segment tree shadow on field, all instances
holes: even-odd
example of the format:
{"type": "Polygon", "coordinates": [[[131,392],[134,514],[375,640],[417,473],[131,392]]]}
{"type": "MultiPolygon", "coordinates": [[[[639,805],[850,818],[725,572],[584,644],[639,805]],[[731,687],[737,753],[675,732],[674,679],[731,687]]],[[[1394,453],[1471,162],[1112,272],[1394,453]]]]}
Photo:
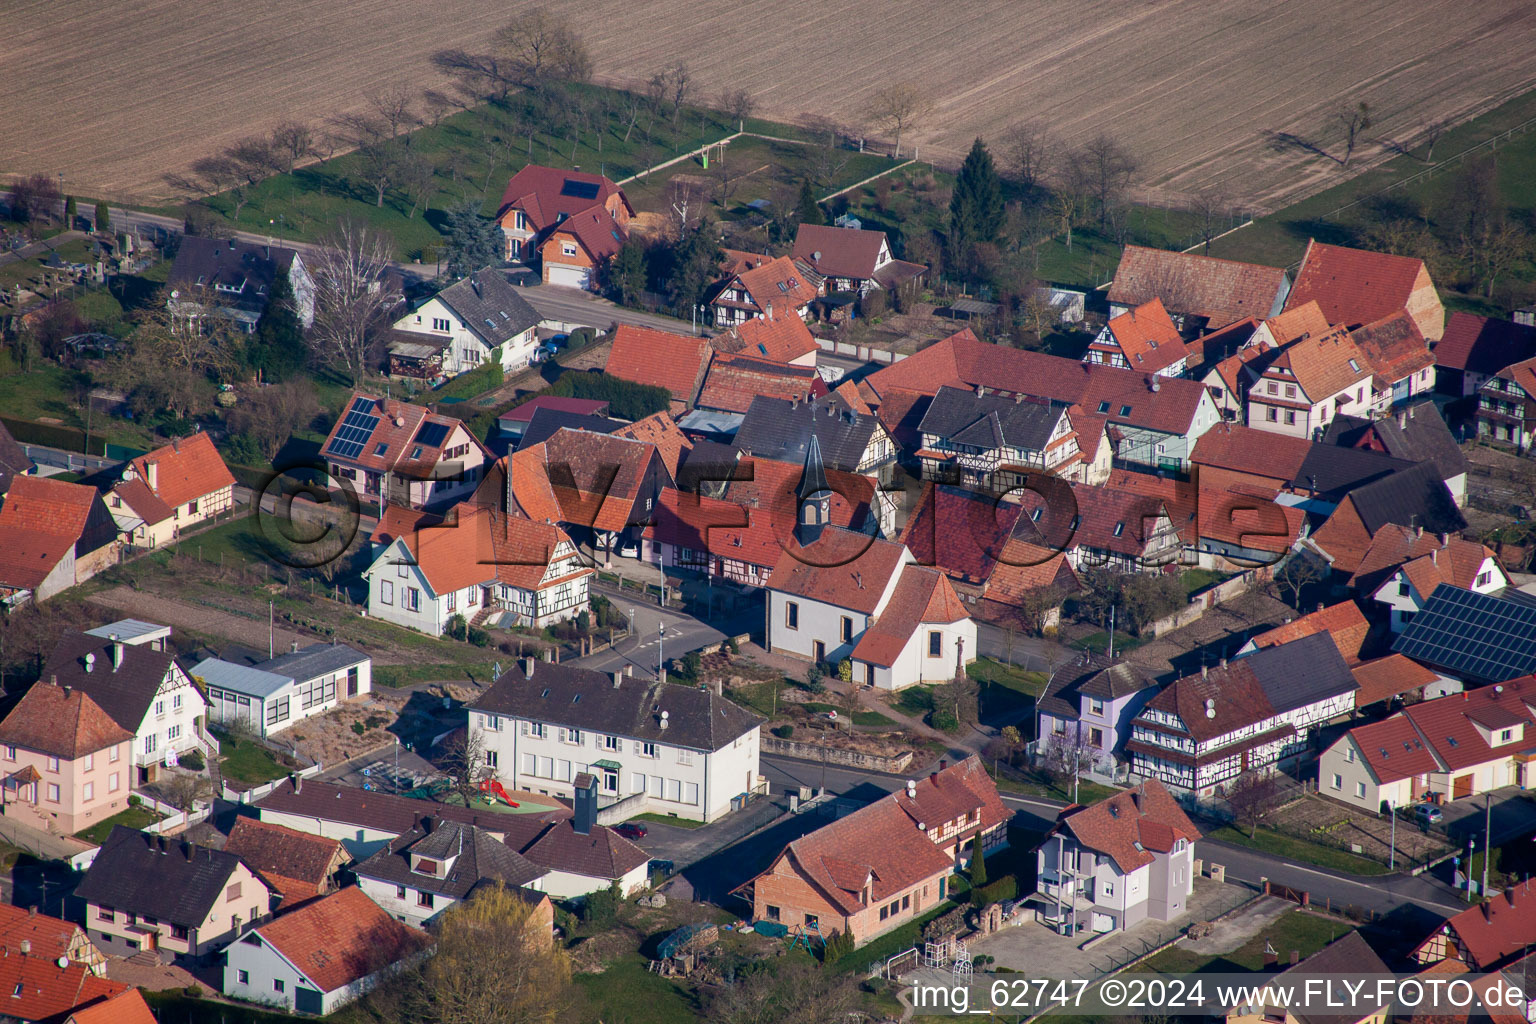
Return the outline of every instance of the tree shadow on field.
{"type": "Polygon", "coordinates": [[[1271,150],[1277,152],[1303,152],[1322,157],[1342,165],[1342,161],[1318,144],[1294,133],[1270,130],[1265,130],[1263,134],[1271,150]]]}

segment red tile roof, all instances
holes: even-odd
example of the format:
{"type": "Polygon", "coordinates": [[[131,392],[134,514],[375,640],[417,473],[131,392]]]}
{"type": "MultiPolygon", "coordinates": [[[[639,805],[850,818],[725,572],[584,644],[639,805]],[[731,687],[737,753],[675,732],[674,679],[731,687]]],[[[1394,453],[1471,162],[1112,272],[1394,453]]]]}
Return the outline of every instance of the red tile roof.
{"type": "Polygon", "coordinates": [[[850,380],[845,380],[831,391],[855,412],[861,415],[876,415],[860,392],[857,382],[850,380]]]}
{"type": "Polygon", "coordinates": [[[1400,654],[1395,653],[1355,665],[1350,670],[1358,685],[1355,704],[1358,709],[1421,688],[1439,678],[1434,671],[1400,654]]]}
{"type": "Polygon", "coordinates": [[[873,623],[860,638],[851,655],[853,660],[889,667],[894,664],[907,644],[922,627],[929,624],[946,624],[961,621],[969,617],[946,576],[934,569],[907,564],[902,570],[892,595],[873,623]]]}
{"type": "Polygon", "coordinates": [[[35,912],[36,908],[0,904],[0,947],[12,953],[19,953],[22,940],[29,942],[32,955],[49,960],[56,960],[60,957],[68,957],[76,938],[85,936],[84,930],[77,924],[35,912]]]}
{"type": "Polygon", "coordinates": [[[427,947],[433,941],[426,933],[400,923],[371,900],[356,885],[296,908],[255,931],[323,992],[331,992],[368,977],[427,947]]]}
{"type": "Polygon", "coordinates": [[[765,585],[772,590],[872,615],[880,599],[906,552],[900,544],[851,531],[833,528],[826,530],[818,540],[807,548],[786,549],[779,557],[765,585]]]}
{"type": "MultiPolygon", "coordinates": [[[[734,478],[728,483],[722,496],[725,500],[752,508],[767,510],[769,523],[780,543],[787,550],[794,548],[793,533],[800,505],[797,493],[803,471],[803,465],[744,455],[736,464],[734,478]]],[[[827,469],[825,476],[833,494],[830,511],[830,522],[836,527],[859,528],[873,513],[873,503],[877,500],[875,483],[870,477],[827,469]]]]}
{"type": "Polygon", "coordinates": [[[1356,326],[1376,321],[1406,307],[1424,265],[1420,259],[1317,243],[1310,240],[1286,303],[1287,310],[1315,300],[1329,323],[1356,326]]]}
{"type": "Polygon", "coordinates": [[[1387,522],[1372,536],[1368,547],[1360,559],[1348,583],[1350,587],[1374,589],[1390,571],[1441,546],[1436,534],[1424,531],[1422,527],[1411,527],[1387,522]]]}
{"type": "MultiPolygon", "coordinates": [[[[119,1001],[119,997],[135,991],[125,984],[98,977],[85,967],[73,962],[60,968],[54,960],[32,955],[0,956],[0,992],[5,993],[4,1016],[10,1019],[57,1024],[65,1020],[72,1011],[83,1010],[111,1001],[115,1010],[137,1013],[132,1000],[119,1001]]],[[[111,1024],[118,1024],[121,1019],[114,1017],[111,1024]]]]}
{"type": "Polygon", "coordinates": [[[1266,365],[1266,379],[1295,382],[1313,403],[1325,401],[1373,376],[1369,361],[1342,325],[1318,336],[1308,335],[1286,345],[1271,357],[1266,365]],[[1280,369],[1290,370],[1289,376],[1273,372],[1280,369]]]}
{"type": "Polygon", "coordinates": [[[136,477],[121,482],[112,488],[112,494],[123,501],[133,513],[149,525],[154,525],[171,518],[175,511],[156,495],[142,478],[136,477]]]}
{"type": "Polygon", "coordinates": [[[1434,365],[1435,360],[1428,343],[1413,318],[1406,311],[1400,310],[1384,318],[1356,329],[1351,336],[1375,375],[1377,390],[1386,390],[1394,384],[1434,365]]]}
{"type": "Polygon", "coordinates": [[[1279,314],[1264,321],[1274,345],[1280,347],[1307,335],[1319,335],[1328,331],[1331,325],[1316,301],[1309,301],[1299,304],[1288,302],[1286,309],[1279,314]]]}
{"type": "Polygon", "coordinates": [[[1417,592],[1426,599],[1440,583],[1448,583],[1461,588],[1471,589],[1485,561],[1496,558],[1493,551],[1482,544],[1457,537],[1448,537],[1444,546],[1438,546],[1428,553],[1405,563],[1401,570],[1417,592]]]}
{"type": "Polygon", "coordinates": [[[1449,314],[1444,334],[1433,350],[1434,361],[1441,367],[1466,370],[1490,376],[1507,366],[1536,357],[1536,327],[1479,316],[1461,310],[1449,314]]]}
{"type": "Polygon", "coordinates": [[[1192,844],[1200,838],[1200,832],[1161,782],[1149,779],[1131,789],[1114,795],[1087,807],[1067,808],[1058,819],[1057,828],[1070,833],[1081,845],[1110,857],[1122,873],[1127,873],[1154,862],[1154,853],[1171,853],[1178,838],[1192,844]]]}
{"type": "Polygon", "coordinates": [[[1289,481],[1299,475],[1303,463],[1313,446],[1309,440],[1256,429],[1238,424],[1220,423],[1207,430],[1195,443],[1190,458],[1193,464],[1245,473],[1268,480],[1289,481]]]}
{"type": "MultiPolygon", "coordinates": [[[[1079,586],[1079,579],[1063,552],[1018,539],[1010,539],[1004,547],[1002,556],[990,575],[984,592],[986,600],[1002,607],[1018,606],[1028,597],[1048,588],[1058,588],[1064,592],[1075,592],[1079,586]]],[[[993,613],[1000,609],[988,609],[993,613]]]]}
{"type": "MultiPolygon", "coordinates": [[[[321,450],[321,456],[378,473],[389,472],[417,479],[426,479],[445,457],[444,450],[454,438],[455,431],[463,426],[462,420],[433,413],[426,407],[393,399],[389,400],[364,392],[354,390],[321,450]],[[333,449],[350,413],[360,400],[371,403],[366,414],[376,418],[377,422],[358,454],[349,456],[338,455],[333,449]],[[428,423],[447,428],[438,444],[422,444],[417,438],[418,432],[428,423]],[[381,455],[378,450],[380,445],[385,447],[381,455]]],[[[484,451],[483,446],[466,427],[461,441],[484,451]]]]}
{"type": "Polygon", "coordinates": [[[148,483],[150,477],[149,466],[154,465],[157,479],[151,489],[160,500],[173,508],[204,497],[234,485],[235,480],[207,434],[199,432],[131,460],[137,474],[148,483]]]}
{"type": "Polygon", "coordinates": [[[829,392],[825,383],[814,368],[737,355],[721,355],[714,357],[696,403],[698,407],[740,413],[746,413],[757,395],[788,400],[825,396],[829,392]]]}
{"type": "MultiPolygon", "coordinates": [[[[1188,353],[1185,343],[1160,300],[1154,297],[1150,300],[1108,321],[1107,327],[1121,353],[1134,371],[1157,373],[1186,358],[1188,353]]],[[[1096,342],[1093,347],[1104,347],[1096,342]]]]}
{"type": "Polygon", "coordinates": [[[1496,751],[1484,740],[1476,722],[1485,712],[1496,711],[1511,713],[1527,723],[1527,748],[1536,736],[1536,717],[1530,707],[1536,700],[1536,677],[1526,677],[1504,683],[1499,687],[1485,687],[1411,705],[1400,712],[1410,719],[1424,740],[1433,748],[1446,770],[1454,772],[1509,756],[1514,749],[1506,747],[1496,751]]]}
{"type": "Polygon", "coordinates": [[[779,316],[793,316],[817,297],[817,287],[790,257],[779,257],[761,265],[739,273],[734,280],[748,294],[754,307],[766,315],[779,316]]]}
{"type": "Polygon", "coordinates": [[[290,905],[319,895],[344,854],[340,842],[248,817],[237,817],[224,846],[225,851],[239,856],[283,897],[283,902],[290,905]]]}
{"type": "Polygon", "coordinates": [[[427,523],[400,535],[432,589],[439,595],[492,581],[528,590],[537,590],[593,571],[582,567],[556,580],[544,580],[558,545],[570,539],[559,526],[466,503],[457,507],[454,517],[440,523],[427,523]]]}
{"type": "Polygon", "coordinates": [[[1447,929],[1457,937],[1465,948],[1472,969],[1484,971],[1493,969],[1509,958],[1522,954],[1536,939],[1536,915],[1530,911],[1536,904],[1536,891],[1528,880],[1513,885],[1483,902],[1453,916],[1435,931],[1447,929]]]}
{"type": "Polygon", "coordinates": [[[540,231],[556,223],[562,213],[570,216],[594,206],[603,207],[611,196],[618,194],[632,215],[634,211],[621,187],[601,175],[531,164],[523,167],[508,182],[499,207],[498,218],[511,206],[524,212],[535,231],[540,231]],[[594,187],[591,195],[569,194],[567,183],[574,182],[594,187]]]}
{"type": "Polygon", "coordinates": [[[652,444],[672,477],[676,479],[679,466],[685,454],[693,445],[667,412],[659,412],[611,431],[611,435],[652,444]]]}
{"type": "Polygon", "coordinates": [[[682,492],[669,488],[663,490],[657,500],[653,523],[644,529],[646,539],[707,552],[717,557],[738,560],[761,567],[773,567],[783,551],[766,511],[736,504],[732,502],[682,492]]]}
{"type": "Polygon", "coordinates": [[[1110,304],[1133,307],[1159,296],[1172,312],[1207,318],[1209,329],[1221,328],[1246,317],[1265,318],[1280,300],[1287,281],[1283,269],[1218,259],[1207,256],[1126,245],[1107,295],[1110,304]]]}
{"type": "Polygon", "coordinates": [[[713,351],[709,341],[621,323],[614,333],[613,343],[605,367],[605,373],[627,380],[667,388],[675,401],[690,405],[694,402],[706,373],[713,351]]]}
{"type": "Polygon", "coordinates": [[[116,994],[74,1012],[68,1017],[67,1024],[159,1024],[138,989],[134,988],[116,994]]]}
{"type": "MultiPolygon", "coordinates": [[[[1426,745],[1411,720],[1399,713],[1380,721],[1356,727],[1349,732],[1349,737],[1354,741],[1375,778],[1384,785],[1414,776],[1443,771],[1443,766],[1430,746],[1426,745]]],[[[1357,706],[1362,706],[1357,692],[1357,706]]]]}
{"type": "Polygon", "coordinates": [[[98,492],[92,487],[46,477],[30,476],[17,476],[6,493],[4,503],[0,505],[0,528],[33,531],[67,539],[72,543],[80,538],[85,528],[93,504],[98,498],[98,492]]]}
{"type": "Polygon", "coordinates": [[[1197,381],[1178,378],[1157,378],[1154,392],[1144,372],[1099,365],[1090,365],[1056,356],[981,342],[967,328],[879,371],[864,379],[883,404],[886,393],[898,390],[934,396],[943,385],[970,390],[980,383],[991,391],[1032,396],[1081,405],[1089,414],[1105,415],[1110,423],[1126,423],[1172,434],[1182,434],[1189,430],[1201,401],[1208,401],[1205,387],[1197,381]]]}
{"type": "Polygon", "coordinates": [[[0,743],[16,746],[70,760],[134,739],[132,734],[120,726],[94,701],[80,690],[40,681],[31,687],[0,722],[0,743]]]}
{"type": "Polygon", "coordinates": [[[787,313],[770,319],[765,316],[754,317],[732,328],[725,334],[712,339],[712,344],[723,353],[740,353],[778,362],[787,363],[806,355],[820,351],[820,347],[803,320],[787,313]]]}
{"type": "Polygon", "coordinates": [[[900,538],[920,564],[936,566],[954,578],[979,584],[989,577],[1024,512],[1023,504],[1015,502],[1002,502],[969,490],[925,482],[900,538]]]}
{"type": "Polygon", "coordinates": [[[1198,492],[1196,532],[1201,540],[1218,541],[1254,552],[1265,552],[1278,555],[1289,549],[1299,537],[1306,521],[1305,511],[1297,507],[1273,502],[1274,490],[1260,487],[1239,489],[1241,485],[1223,489],[1202,487],[1198,492]]]}
{"type": "Polygon", "coordinates": [[[1259,648],[1278,646],[1319,633],[1328,633],[1346,662],[1353,664],[1360,662],[1360,652],[1368,635],[1370,627],[1359,607],[1353,600],[1345,600],[1334,605],[1322,608],[1252,637],[1254,644],[1259,648]]]}
{"type": "Polygon", "coordinates": [[[969,822],[948,841],[961,845],[973,835],[998,827],[1011,816],[975,754],[963,761],[915,782],[915,797],[903,790],[885,797],[788,844],[774,862],[787,858],[799,873],[845,914],[851,914],[902,892],[926,879],[953,870],[953,859],[918,826],[933,830],[964,816],[969,822]],[[866,882],[871,890],[866,904],[862,891],[866,882]],[[969,824],[972,814],[979,820],[969,824]]]}
{"type": "Polygon", "coordinates": [[[791,255],[795,258],[805,260],[818,273],[824,276],[864,280],[874,278],[878,260],[886,241],[885,232],[801,223],[798,228],[791,255]]]}
{"type": "Polygon", "coordinates": [[[609,402],[605,400],[588,399],[538,394],[498,417],[501,422],[528,422],[538,410],[543,409],[580,415],[602,416],[607,414],[609,402]]]}
{"type": "MultiPolygon", "coordinates": [[[[39,530],[14,527],[4,522],[3,510],[0,510],[0,587],[33,590],[41,585],[64,557],[69,554],[74,544],[74,539],[39,530]]],[[[18,481],[31,478],[18,476],[18,481]]]]}
{"type": "Polygon", "coordinates": [[[652,459],[657,457],[656,445],[623,437],[562,428],[546,441],[513,453],[509,458],[512,503],[529,519],[589,527],[602,531],[619,531],[638,519],[635,510],[652,459]]]}
{"type": "MultiPolygon", "coordinates": [[[[628,236],[627,230],[602,206],[594,206],[572,215],[554,228],[551,235],[567,233],[576,239],[595,263],[601,263],[616,254],[622,247],[628,236]]],[[[558,260],[558,254],[552,256],[546,251],[545,259],[558,260]]]]}
{"type": "Polygon", "coordinates": [[[1536,357],[1512,365],[1500,371],[1496,376],[1503,379],[1514,381],[1529,395],[1536,395],[1536,357]]]}

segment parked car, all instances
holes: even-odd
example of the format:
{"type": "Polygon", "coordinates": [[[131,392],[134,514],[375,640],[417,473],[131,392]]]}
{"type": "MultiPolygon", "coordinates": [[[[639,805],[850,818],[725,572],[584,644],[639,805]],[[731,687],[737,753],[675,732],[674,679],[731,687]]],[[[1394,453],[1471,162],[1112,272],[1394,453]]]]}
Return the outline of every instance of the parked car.
{"type": "Polygon", "coordinates": [[[613,831],[617,834],[625,838],[633,841],[638,840],[644,837],[648,834],[648,829],[642,824],[632,823],[624,823],[614,827],[613,831]]]}
{"type": "Polygon", "coordinates": [[[1442,821],[1444,817],[1443,812],[1440,807],[1429,804],[1420,804],[1415,807],[1414,812],[1415,817],[1421,825],[1433,825],[1442,821]]]}

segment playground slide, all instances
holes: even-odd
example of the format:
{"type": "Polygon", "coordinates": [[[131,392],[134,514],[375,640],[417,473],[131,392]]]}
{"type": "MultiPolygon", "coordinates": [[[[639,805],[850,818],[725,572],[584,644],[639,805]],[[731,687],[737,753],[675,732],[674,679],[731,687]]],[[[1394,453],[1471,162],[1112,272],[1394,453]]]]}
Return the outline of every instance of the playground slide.
{"type": "Polygon", "coordinates": [[[480,787],[482,794],[485,794],[487,799],[493,801],[498,798],[510,807],[515,808],[520,806],[518,802],[512,800],[508,795],[499,780],[493,779],[482,780],[480,787]]]}

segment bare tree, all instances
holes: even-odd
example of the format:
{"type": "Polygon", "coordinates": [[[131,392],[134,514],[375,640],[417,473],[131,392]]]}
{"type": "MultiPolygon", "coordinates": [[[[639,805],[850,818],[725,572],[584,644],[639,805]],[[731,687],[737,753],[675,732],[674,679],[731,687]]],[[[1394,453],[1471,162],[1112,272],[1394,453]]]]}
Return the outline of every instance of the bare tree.
{"type": "Polygon", "coordinates": [[[1492,300],[1495,283],[1511,270],[1530,259],[1533,249],[1531,237],[1526,230],[1514,222],[1501,218],[1499,222],[1485,231],[1476,244],[1467,246],[1464,250],[1465,255],[1475,268],[1484,288],[1484,297],[1492,300]]]}
{"type": "Polygon", "coordinates": [[[446,744],[442,766],[449,776],[451,792],[458,796],[467,808],[480,796],[480,783],[495,776],[494,770],[486,764],[486,750],[482,735],[467,727],[462,733],[458,734],[446,744]]]}
{"type": "Polygon", "coordinates": [[[382,208],[386,194],[391,187],[399,183],[405,172],[405,165],[400,153],[393,144],[384,139],[361,146],[357,151],[359,162],[358,179],[374,191],[377,208],[382,208]]]}
{"type": "Polygon", "coordinates": [[[1210,242],[1219,232],[1219,226],[1231,215],[1227,196],[1219,187],[1211,186],[1197,190],[1193,198],[1193,210],[1199,220],[1204,254],[1209,255],[1210,242]]]}
{"type": "Polygon", "coordinates": [[[1284,798],[1284,791],[1277,776],[1271,772],[1257,769],[1244,770],[1227,789],[1226,800],[1239,823],[1247,825],[1252,839],[1260,822],[1277,807],[1284,798]]]}
{"type": "Polygon", "coordinates": [[[1096,759],[1097,749],[1089,744],[1082,730],[1069,728],[1066,733],[1051,733],[1047,739],[1039,759],[1040,765],[1047,775],[1060,784],[1080,776],[1082,772],[1092,769],[1096,759]]]}
{"type": "Polygon", "coordinates": [[[414,111],[415,95],[410,88],[401,83],[367,94],[366,98],[377,117],[387,129],[387,138],[393,140],[420,123],[414,111]]]}
{"type": "Polygon", "coordinates": [[[1058,230],[1064,234],[1067,250],[1071,253],[1073,241],[1072,229],[1084,206],[1084,198],[1089,188],[1088,170],[1076,151],[1061,154],[1057,159],[1051,193],[1051,208],[1057,222],[1058,230]]]}
{"type": "Polygon", "coordinates": [[[190,813],[196,809],[199,804],[213,795],[213,789],[211,781],[203,775],[185,772],[180,772],[173,776],[167,788],[170,801],[184,813],[190,813]]]}
{"type": "Polygon", "coordinates": [[[899,158],[902,135],[912,131],[934,112],[934,104],[920,86],[910,82],[903,82],[887,86],[877,91],[872,98],[867,108],[867,115],[877,128],[894,135],[893,156],[899,158]]]}
{"type": "Polygon", "coordinates": [[[423,93],[422,99],[424,116],[426,123],[433,127],[437,126],[443,117],[455,110],[463,108],[464,104],[450,94],[434,89],[429,89],[423,93]]]}
{"type": "Polygon", "coordinates": [[[672,122],[675,129],[679,121],[683,107],[692,95],[694,87],[693,75],[686,63],[680,62],[670,68],[666,73],[668,96],[672,106],[672,122]]]}
{"type": "Polygon", "coordinates": [[[718,987],[710,998],[705,1017],[712,1024],[829,1024],[847,1019],[856,1004],[857,996],[853,982],[841,972],[819,967],[804,959],[794,960],[786,958],[770,965],[768,969],[742,973],[731,983],[718,987]]]}
{"type": "Polygon", "coordinates": [[[745,119],[751,117],[757,106],[755,99],[747,89],[736,89],[723,92],[720,101],[720,108],[727,116],[731,120],[737,121],[739,127],[744,126],[745,119]]]}
{"type": "Polygon", "coordinates": [[[1446,119],[1436,119],[1428,122],[1423,125],[1422,139],[1426,147],[1424,162],[1432,164],[1434,150],[1439,141],[1451,126],[1450,121],[1446,119]]]}
{"type": "Polygon", "coordinates": [[[1010,126],[1005,133],[1006,142],[1004,152],[1011,157],[1014,173],[1019,183],[1031,189],[1047,176],[1050,158],[1055,149],[1052,137],[1044,122],[1037,120],[1026,120],[1010,126]]]}
{"type": "Polygon", "coordinates": [[[1362,101],[1353,106],[1336,111],[1335,117],[1343,127],[1345,134],[1345,146],[1343,158],[1340,162],[1342,166],[1348,167],[1358,143],[1360,134],[1372,127],[1374,123],[1369,106],[1366,102],[1362,101]]]}
{"type": "Polygon", "coordinates": [[[1078,158],[1086,182],[1097,207],[1101,226],[1107,225],[1112,211],[1122,203],[1132,177],[1140,166],[1135,156],[1108,135],[1099,134],[1082,148],[1078,158]]]}
{"type": "Polygon", "coordinates": [[[380,334],[402,299],[390,284],[391,245],[387,237],[374,228],[345,220],[310,252],[308,263],[315,286],[315,317],[308,337],[321,358],[350,374],[354,381],[359,381],[374,360],[380,334]]]}
{"type": "Polygon", "coordinates": [[[243,395],[240,401],[229,411],[227,422],[231,432],[247,434],[254,441],[267,459],[272,459],[297,429],[308,426],[321,410],[312,385],[302,378],[293,378],[283,382],[254,389],[243,395]]]}
{"type": "Polygon", "coordinates": [[[1319,558],[1301,550],[1290,557],[1275,575],[1274,579],[1281,588],[1291,592],[1291,603],[1299,610],[1302,591],[1310,585],[1325,580],[1330,572],[1327,565],[1319,558]]]}
{"type": "Polygon", "coordinates": [[[437,189],[435,164],[421,152],[413,151],[401,158],[397,170],[398,179],[397,184],[411,202],[411,206],[408,212],[408,219],[413,219],[418,210],[426,207],[436,193],[437,189]]]}
{"type": "Polygon", "coordinates": [[[11,194],[9,203],[14,219],[25,222],[50,219],[57,215],[63,201],[58,180],[47,174],[35,173],[15,181],[10,187],[11,194]]]}
{"type": "Polygon", "coordinates": [[[534,8],[497,31],[493,38],[494,55],[501,67],[499,73],[522,87],[536,89],[552,80],[578,82],[586,81],[591,76],[592,62],[584,43],[565,18],[544,8],[534,8]]]}
{"type": "Polygon", "coordinates": [[[290,120],[280,124],[271,132],[270,143],[273,153],[281,155],[284,171],[291,173],[299,162],[316,152],[316,141],[312,129],[306,123],[290,120]]]}

